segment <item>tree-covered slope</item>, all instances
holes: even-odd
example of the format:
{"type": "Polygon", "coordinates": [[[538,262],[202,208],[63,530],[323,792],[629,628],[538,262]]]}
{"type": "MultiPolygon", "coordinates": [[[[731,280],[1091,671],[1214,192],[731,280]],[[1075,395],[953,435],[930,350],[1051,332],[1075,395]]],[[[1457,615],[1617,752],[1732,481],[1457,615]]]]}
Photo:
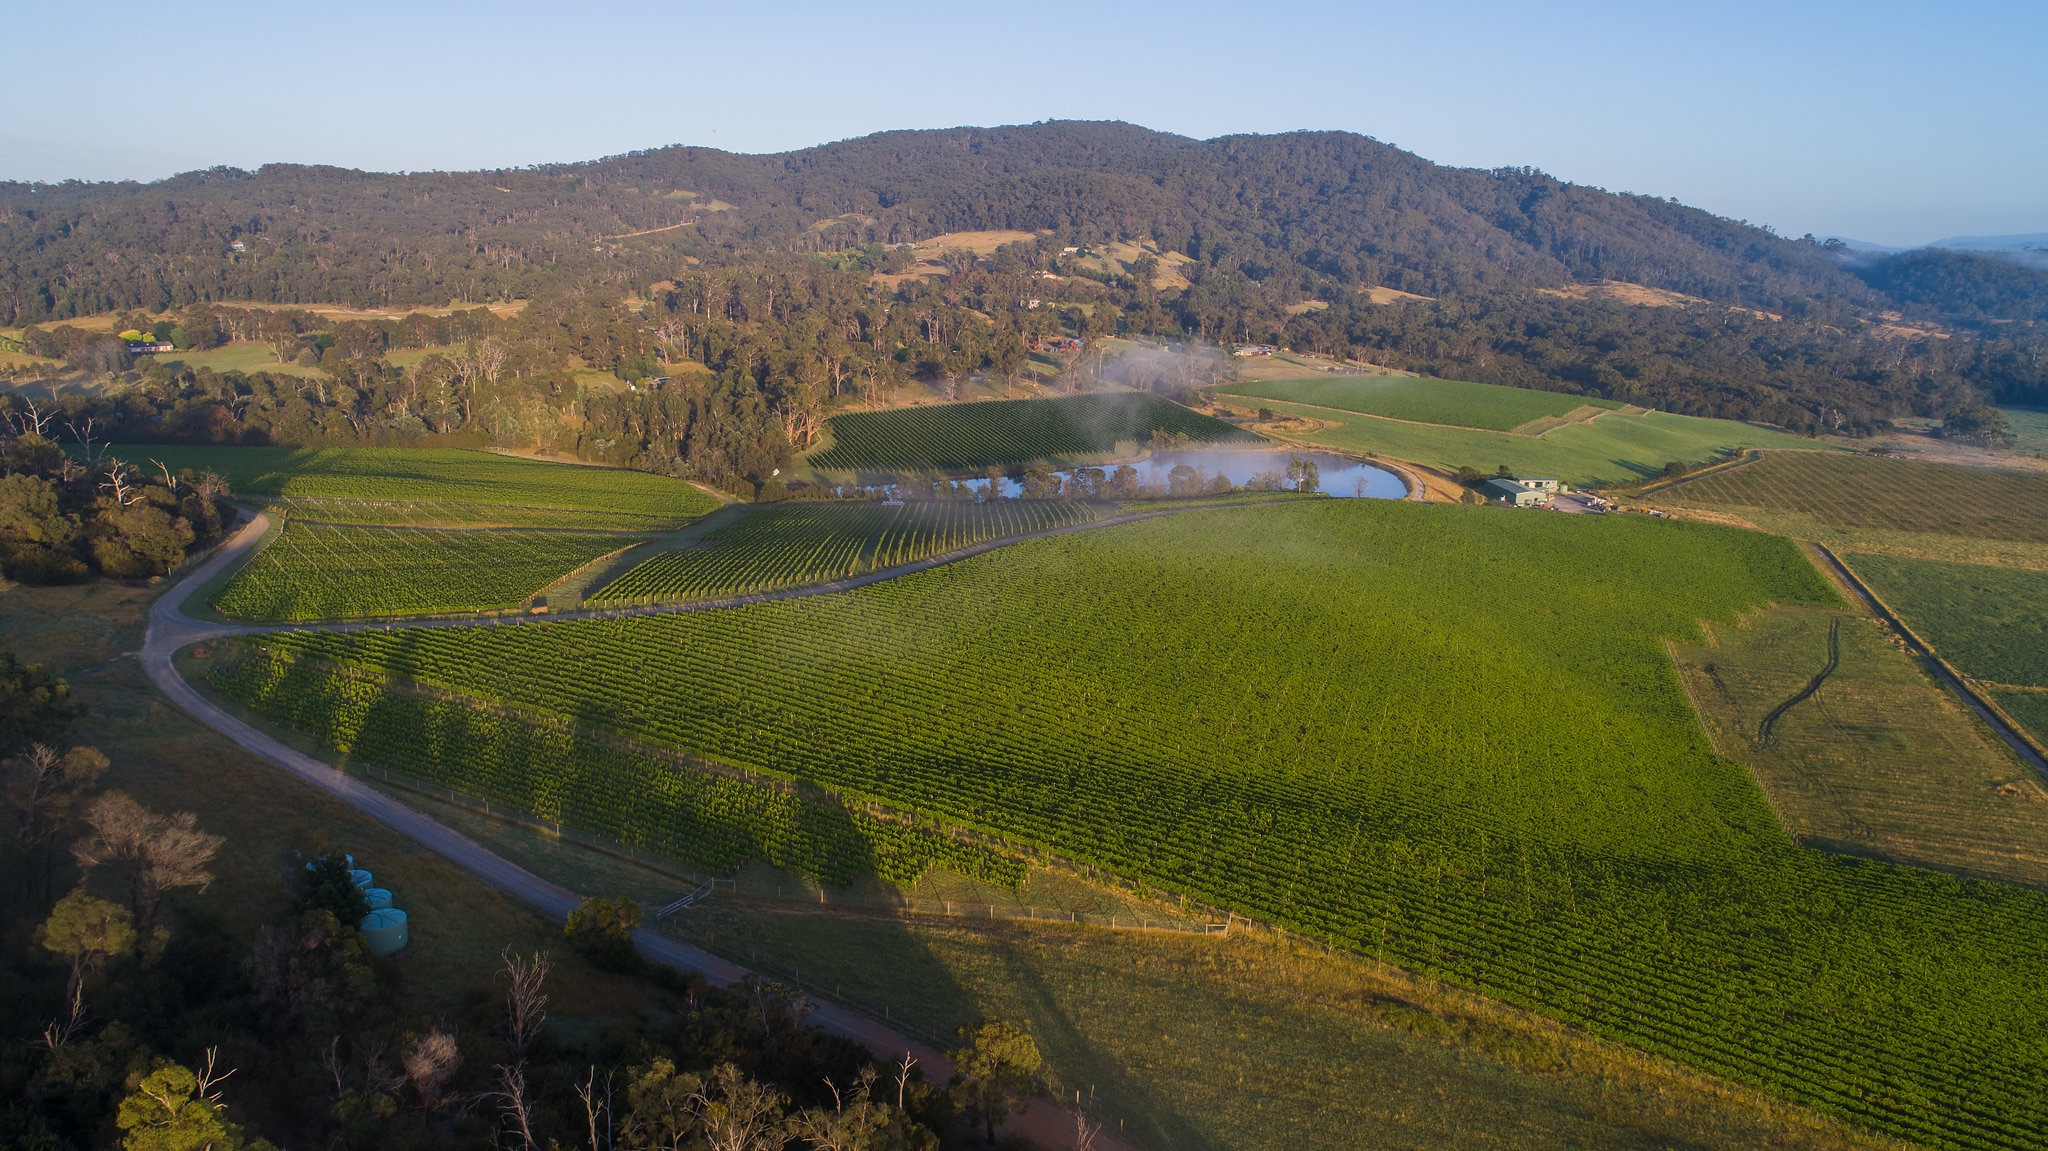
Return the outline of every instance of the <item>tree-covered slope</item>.
{"type": "Polygon", "coordinates": [[[779,155],[747,156],[694,147],[672,147],[587,163],[490,172],[381,174],[294,164],[190,173],[155,183],[0,185],[0,255],[8,269],[0,322],[37,321],[122,307],[234,298],[278,302],[435,303],[522,293],[548,278],[602,276],[623,260],[689,250],[738,252],[918,240],[950,231],[1007,228],[1155,238],[1169,249],[1264,276],[1304,272],[1349,284],[1383,284],[1428,295],[1611,278],[1782,309],[1816,298],[1864,298],[1869,290],[1819,249],[1673,202],[1571,185],[1530,169],[1449,169],[1363,136],[1332,131],[1192,140],[1121,124],[1058,122],[1018,127],[886,133],[779,155]]]}

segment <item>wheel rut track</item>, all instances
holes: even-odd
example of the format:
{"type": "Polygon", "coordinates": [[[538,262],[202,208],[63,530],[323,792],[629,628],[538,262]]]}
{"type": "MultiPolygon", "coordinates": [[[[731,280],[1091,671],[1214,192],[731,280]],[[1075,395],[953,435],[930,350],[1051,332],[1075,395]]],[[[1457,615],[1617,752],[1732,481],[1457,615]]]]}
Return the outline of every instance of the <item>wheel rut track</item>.
{"type": "Polygon", "coordinates": [[[1824,667],[1811,678],[1801,690],[1777,705],[1759,724],[1759,741],[1762,746],[1769,746],[1772,741],[1775,726],[1779,719],[1792,708],[1814,696],[1831,676],[1838,670],[1840,661],[1840,618],[1831,618],[1827,643],[1828,655],[1824,667]]]}

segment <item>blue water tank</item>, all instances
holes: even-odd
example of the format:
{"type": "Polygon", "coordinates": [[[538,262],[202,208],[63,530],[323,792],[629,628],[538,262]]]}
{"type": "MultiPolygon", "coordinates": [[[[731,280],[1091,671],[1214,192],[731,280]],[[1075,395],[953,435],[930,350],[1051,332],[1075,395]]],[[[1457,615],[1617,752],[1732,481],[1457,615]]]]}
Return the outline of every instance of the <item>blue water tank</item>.
{"type": "Polygon", "coordinates": [[[381,957],[390,955],[405,947],[409,940],[408,917],[403,910],[387,907],[369,913],[360,921],[359,926],[365,937],[368,950],[372,956],[381,957]]]}
{"type": "Polygon", "coordinates": [[[360,869],[352,869],[349,873],[352,880],[357,887],[366,889],[371,886],[373,878],[371,871],[360,869]]]}
{"type": "Polygon", "coordinates": [[[390,908],[393,904],[392,893],[387,889],[376,887],[363,888],[363,893],[366,898],[369,910],[374,911],[390,908]]]}

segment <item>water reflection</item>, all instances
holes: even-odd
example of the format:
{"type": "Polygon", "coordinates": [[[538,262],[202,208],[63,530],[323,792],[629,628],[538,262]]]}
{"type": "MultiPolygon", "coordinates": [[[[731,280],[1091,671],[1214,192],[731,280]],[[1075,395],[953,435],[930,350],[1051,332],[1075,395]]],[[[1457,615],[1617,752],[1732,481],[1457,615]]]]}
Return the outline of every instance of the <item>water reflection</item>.
{"type": "MultiPolygon", "coordinates": [[[[1321,453],[1276,451],[1269,449],[1236,450],[1220,449],[1167,449],[1125,464],[1052,470],[1005,476],[998,481],[1000,495],[1011,499],[1024,495],[1028,486],[1043,485],[1043,477],[1057,477],[1061,493],[1072,494],[1078,472],[1082,489],[1100,489],[1101,496],[1113,495],[1119,466],[1133,470],[1135,484],[1149,493],[1195,494],[1187,489],[1216,490],[1221,479],[1233,488],[1293,490],[1302,479],[1299,467],[1290,475],[1290,467],[1298,462],[1313,464],[1313,489],[1335,497],[1402,499],[1407,489],[1399,476],[1385,469],[1350,459],[1321,453]]],[[[977,492],[986,491],[987,477],[965,477],[959,481],[977,492]]]]}

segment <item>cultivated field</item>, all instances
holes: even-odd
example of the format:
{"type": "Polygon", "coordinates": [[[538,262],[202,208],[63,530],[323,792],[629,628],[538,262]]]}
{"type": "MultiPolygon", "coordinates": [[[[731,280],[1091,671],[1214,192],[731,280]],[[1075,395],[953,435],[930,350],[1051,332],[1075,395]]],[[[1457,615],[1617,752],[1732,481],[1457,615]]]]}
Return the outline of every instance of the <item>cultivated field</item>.
{"type": "Polygon", "coordinates": [[[1718,751],[1751,766],[1788,831],[1803,843],[2048,888],[2048,795],[2029,767],[2013,756],[1948,690],[1929,679],[1895,640],[1866,616],[1822,609],[1782,608],[1746,616],[1739,626],[1709,624],[1706,644],[1673,644],[1682,679],[1718,751]]]}
{"type": "Polygon", "coordinates": [[[2000,683],[2048,688],[2048,572],[1964,564],[1940,563],[1877,555],[1851,555],[1843,557],[1857,573],[1939,655],[1969,677],[2000,683]]]}
{"type": "Polygon", "coordinates": [[[1972,561],[2048,569],[2048,475],[1928,463],[1846,453],[1766,452],[1757,460],[1651,492],[1647,501],[1662,506],[1705,508],[1738,515],[1764,529],[1824,543],[1835,549],[1935,560],[1972,561]]]}
{"type": "Polygon", "coordinates": [[[741,777],[681,769],[675,761],[598,741],[563,717],[505,716],[470,699],[389,689],[376,678],[262,649],[247,656],[221,659],[208,676],[213,688],[364,763],[516,808],[539,820],[559,823],[722,873],[752,858],[827,882],[842,883],[861,873],[910,882],[936,864],[1000,882],[1016,883],[1023,871],[1015,862],[832,803],[811,801],[741,777]]]}
{"type": "Polygon", "coordinates": [[[655,555],[588,597],[593,605],[701,599],[828,582],[941,554],[977,543],[1097,519],[1098,510],[1083,502],[1007,500],[991,504],[916,502],[895,505],[800,503],[762,507],[706,537],[701,545],[655,555]]]}
{"type": "Polygon", "coordinates": [[[1544,417],[1561,417],[1583,406],[1612,410],[1624,406],[1617,402],[1566,394],[1459,381],[1412,377],[1335,377],[1318,379],[1280,380],[1240,384],[1222,390],[1222,394],[1279,401],[1402,420],[1508,432],[1544,417]]]}
{"type": "Polygon", "coordinates": [[[841,414],[830,419],[833,447],[810,458],[812,467],[833,471],[966,471],[1072,457],[1097,456],[1135,445],[1160,430],[1202,443],[1259,441],[1254,434],[1151,395],[1132,393],[1079,395],[1057,399],[996,401],[841,414]]]}
{"type": "MultiPolygon", "coordinates": [[[[1959,1147],[2022,1147],[2048,1140],[2048,995],[2037,969],[2048,940],[2048,894],[1793,846],[1744,767],[1713,755],[1661,644],[1771,602],[1833,605],[1837,598],[1789,542],[1748,532],[1643,519],[1512,516],[1471,509],[1354,500],[1179,515],[1019,546],[853,593],[708,613],[511,628],[284,635],[259,641],[277,661],[310,657],[502,702],[545,724],[570,722],[809,781],[1044,849],[1295,928],[1910,1138],[1959,1147]]],[[[276,692],[258,675],[220,685],[316,731],[356,731],[331,715],[377,714],[384,688],[331,674],[276,692]]],[[[566,774],[612,806],[643,801],[607,769],[566,774]]],[[[423,741],[416,721],[390,725],[398,756],[423,741]]]]}
{"type": "Polygon", "coordinates": [[[227,616],[264,622],[437,614],[517,607],[558,578],[595,559],[639,542],[631,536],[569,532],[442,530],[335,525],[288,519],[279,535],[234,575],[213,600],[214,609],[227,616]]]}
{"type": "Polygon", "coordinates": [[[1991,694],[2002,710],[2029,733],[2037,746],[2048,747],[2048,691],[2025,691],[2005,689],[1992,689],[1991,694]]]}
{"type": "Polygon", "coordinates": [[[1658,474],[1670,460],[1698,463],[1744,447],[1813,447],[1809,441],[1781,432],[1740,423],[1657,412],[1641,413],[1609,412],[1591,420],[1554,427],[1539,436],[1472,428],[1437,426],[1272,401],[1236,401],[1269,408],[1283,415],[1309,421],[1309,430],[1286,433],[1290,439],[1349,451],[1383,455],[1449,470],[1469,465],[1489,474],[1503,464],[1516,474],[1553,476],[1582,487],[1634,482],[1658,474]]]}
{"type": "Polygon", "coordinates": [[[160,460],[173,469],[212,470],[227,478],[238,496],[285,498],[288,509],[312,518],[355,523],[446,523],[654,530],[675,526],[715,509],[719,501],[686,482],[642,472],[541,462],[474,451],[439,449],[208,447],[124,444],[110,451],[145,468],[149,460],[160,460]]]}

